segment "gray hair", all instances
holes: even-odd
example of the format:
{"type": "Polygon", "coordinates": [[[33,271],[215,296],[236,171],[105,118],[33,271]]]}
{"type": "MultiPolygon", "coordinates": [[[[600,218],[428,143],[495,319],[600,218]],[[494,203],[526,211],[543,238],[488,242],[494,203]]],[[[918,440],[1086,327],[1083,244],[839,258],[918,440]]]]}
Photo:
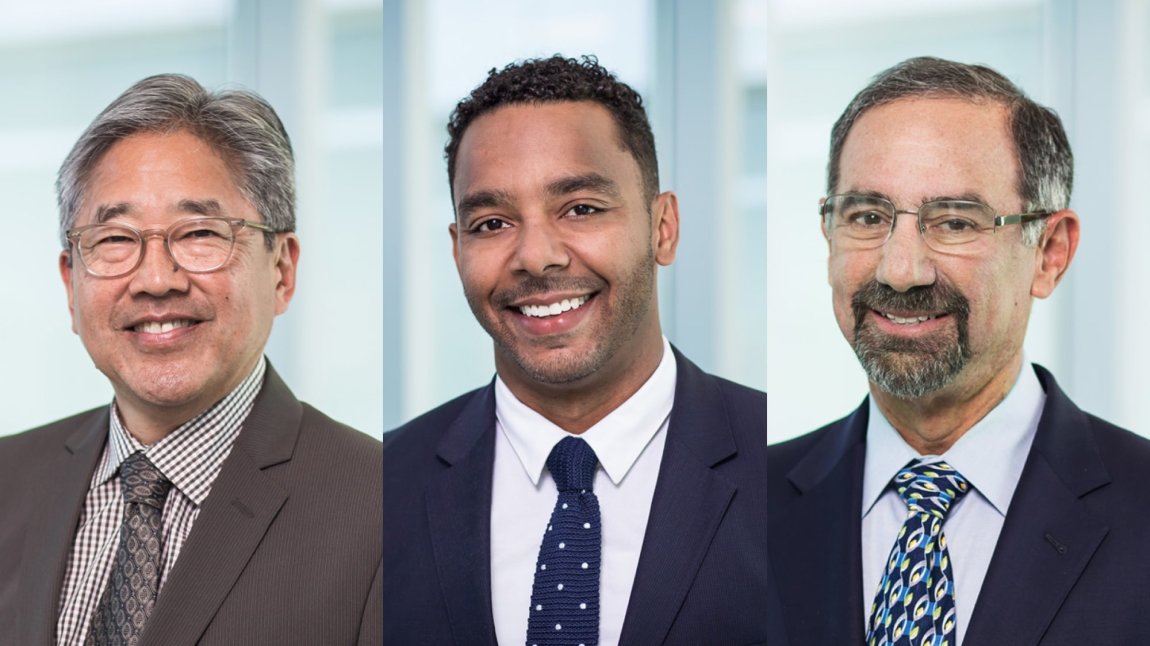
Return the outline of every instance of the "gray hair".
{"type": "MultiPolygon", "coordinates": [[[[849,104],[832,129],[830,156],[827,170],[828,194],[834,193],[840,178],[840,163],[843,146],[850,130],[863,113],[872,108],[906,98],[956,98],[974,101],[987,100],[1003,105],[1008,110],[1008,123],[1015,146],[1020,170],[1016,185],[1025,212],[1053,212],[1069,207],[1073,178],[1073,156],[1061,121],[1055,112],[1034,102],[1018,87],[1003,75],[986,66],[964,64],[931,57],[918,57],[906,60],[880,73],[849,104]]],[[[1024,224],[1023,239],[1030,246],[1036,245],[1045,227],[1045,219],[1024,224]]]]}
{"type": "MultiPolygon", "coordinates": [[[[271,106],[260,96],[245,90],[209,92],[193,78],[177,74],[162,74],[143,79],[129,88],[100,113],[79,138],[60,168],[56,184],[60,221],[60,239],[66,250],[69,246],[65,233],[72,228],[93,171],[106,152],[119,141],[139,133],[170,133],[185,131],[204,140],[224,159],[235,178],[239,189],[260,215],[264,223],[277,232],[295,231],[294,158],[289,138],[282,123],[271,106]]],[[[265,233],[265,242],[270,249],[275,241],[274,233],[265,233]]]]}

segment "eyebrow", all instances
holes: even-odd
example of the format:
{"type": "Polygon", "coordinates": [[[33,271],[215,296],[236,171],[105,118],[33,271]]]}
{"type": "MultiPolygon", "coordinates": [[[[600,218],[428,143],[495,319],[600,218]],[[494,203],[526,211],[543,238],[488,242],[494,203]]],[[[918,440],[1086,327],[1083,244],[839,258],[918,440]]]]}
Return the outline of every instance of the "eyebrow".
{"type": "MultiPolygon", "coordinates": [[[[219,202],[214,199],[201,200],[185,199],[177,202],[177,209],[182,212],[196,215],[220,217],[224,211],[219,202]]],[[[97,207],[94,219],[94,223],[102,224],[121,216],[131,213],[134,209],[132,204],[127,201],[108,205],[101,205],[97,207]]]]}
{"type": "MultiPolygon", "coordinates": [[[[946,195],[924,196],[919,203],[919,206],[930,202],[949,201],[964,201],[977,202],[985,205],[989,204],[983,196],[975,191],[966,193],[946,195]]],[[[880,191],[868,190],[849,190],[845,193],[883,199],[895,204],[894,198],[880,191]]]]}
{"type": "Polygon", "coordinates": [[[501,190],[482,190],[463,196],[456,207],[460,220],[464,220],[473,212],[482,208],[488,208],[509,207],[513,202],[510,192],[501,190]]]}
{"type": "Polygon", "coordinates": [[[128,203],[119,203],[110,205],[101,205],[97,207],[94,219],[94,223],[101,224],[120,216],[131,212],[133,207],[128,203]]]}
{"type": "Polygon", "coordinates": [[[615,181],[597,173],[587,173],[585,174],[577,175],[560,178],[547,184],[544,191],[551,197],[559,197],[581,191],[589,191],[603,194],[616,199],[621,197],[618,185],[615,181]]]}
{"type": "Polygon", "coordinates": [[[222,208],[219,202],[214,199],[201,200],[185,199],[178,202],[178,210],[204,216],[218,216],[222,215],[222,208]]]}
{"type": "Polygon", "coordinates": [[[985,205],[989,204],[983,196],[975,192],[954,195],[927,196],[922,203],[945,201],[961,201],[976,202],[985,205]]]}

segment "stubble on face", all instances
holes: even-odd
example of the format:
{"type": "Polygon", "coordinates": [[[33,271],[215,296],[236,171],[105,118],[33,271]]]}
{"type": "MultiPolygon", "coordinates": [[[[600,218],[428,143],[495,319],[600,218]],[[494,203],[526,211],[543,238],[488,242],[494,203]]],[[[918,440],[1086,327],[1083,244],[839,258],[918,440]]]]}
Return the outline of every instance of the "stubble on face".
{"type": "Polygon", "coordinates": [[[852,346],[870,381],[894,397],[907,400],[923,397],[939,390],[951,383],[965,368],[972,355],[969,343],[968,323],[970,308],[968,299],[950,284],[941,281],[899,292],[872,279],[863,285],[852,297],[851,303],[855,321],[852,346]],[[945,331],[922,338],[895,337],[881,332],[868,319],[872,311],[904,311],[943,312],[954,319],[954,324],[945,331]]]}
{"type": "Polygon", "coordinates": [[[510,359],[530,379],[541,384],[560,385],[576,383],[598,372],[629,342],[635,339],[650,309],[653,299],[656,264],[654,251],[649,247],[617,284],[610,285],[600,276],[525,276],[513,286],[488,295],[463,282],[465,297],[473,314],[495,343],[497,351],[510,359]],[[531,341],[523,340],[491,313],[502,311],[513,303],[539,295],[563,292],[584,292],[594,294],[595,304],[601,311],[593,329],[551,336],[531,341]],[[595,340],[588,352],[564,351],[569,337],[575,334],[588,335],[595,340]]]}

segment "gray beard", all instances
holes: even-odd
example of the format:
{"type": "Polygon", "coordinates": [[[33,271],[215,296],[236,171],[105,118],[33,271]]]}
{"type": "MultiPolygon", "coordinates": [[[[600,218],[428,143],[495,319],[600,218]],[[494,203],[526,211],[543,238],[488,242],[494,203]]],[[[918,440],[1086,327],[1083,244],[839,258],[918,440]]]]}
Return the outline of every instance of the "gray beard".
{"type": "Polygon", "coordinates": [[[939,390],[952,382],[962,371],[971,357],[968,336],[969,303],[961,293],[944,283],[914,288],[906,292],[897,292],[873,280],[861,288],[852,299],[855,323],[853,348],[870,381],[887,393],[899,399],[917,399],[939,390]],[[955,320],[954,330],[919,339],[909,339],[886,335],[867,323],[867,316],[872,309],[881,311],[900,310],[945,312],[955,320]]]}

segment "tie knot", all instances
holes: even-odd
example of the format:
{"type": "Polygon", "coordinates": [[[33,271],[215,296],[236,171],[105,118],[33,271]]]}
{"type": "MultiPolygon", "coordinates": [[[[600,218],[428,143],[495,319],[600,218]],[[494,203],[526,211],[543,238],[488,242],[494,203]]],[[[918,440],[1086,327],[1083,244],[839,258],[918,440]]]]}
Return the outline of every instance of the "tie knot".
{"type": "Polygon", "coordinates": [[[895,476],[894,483],[898,493],[912,512],[932,515],[944,520],[953,503],[968,492],[969,484],[955,469],[943,461],[931,464],[918,464],[904,468],[895,476]]]}
{"type": "Polygon", "coordinates": [[[171,484],[148,459],[143,452],[136,452],[123,461],[120,467],[121,488],[126,503],[144,503],[162,509],[171,484]]]}
{"type": "Polygon", "coordinates": [[[554,446],[547,460],[547,466],[552,475],[559,492],[575,490],[592,490],[592,485],[594,474],[598,461],[594,451],[585,440],[574,436],[569,436],[564,438],[554,446]]]}

